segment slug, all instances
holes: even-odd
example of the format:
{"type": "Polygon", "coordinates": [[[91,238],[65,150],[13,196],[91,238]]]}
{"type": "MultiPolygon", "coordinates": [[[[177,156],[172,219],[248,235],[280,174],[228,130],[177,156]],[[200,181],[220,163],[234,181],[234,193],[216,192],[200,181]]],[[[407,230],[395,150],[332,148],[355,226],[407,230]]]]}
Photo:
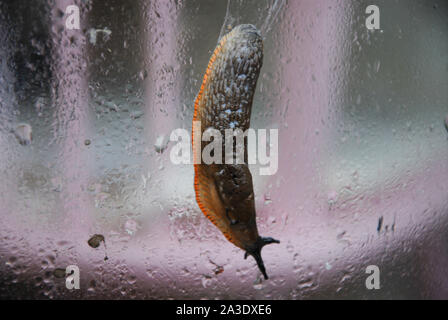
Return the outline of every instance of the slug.
{"type": "Polygon", "coordinates": [[[207,144],[199,139],[195,142],[194,134],[195,128],[194,122],[199,120],[201,127],[201,136],[207,129],[214,129],[219,131],[224,138],[226,129],[241,129],[244,133],[249,127],[253,98],[263,59],[263,45],[260,33],[253,25],[245,24],[238,26],[221,38],[211,57],[199,92],[195,101],[194,108],[192,140],[194,159],[194,187],[198,206],[204,214],[223,234],[231,243],[245,251],[244,259],[249,255],[253,256],[265,279],[268,279],[261,253],[262,246],[272,243],[280,243],[272,238],[259,236],[256,223],[256,215],[252,179],[247,160],[247,141],[244,142],[244,162],[240,164],[225,164],[225,154],[224,150],[222,164],[213,163],[209,164],[201,163],[197,158],[207,144]]]}

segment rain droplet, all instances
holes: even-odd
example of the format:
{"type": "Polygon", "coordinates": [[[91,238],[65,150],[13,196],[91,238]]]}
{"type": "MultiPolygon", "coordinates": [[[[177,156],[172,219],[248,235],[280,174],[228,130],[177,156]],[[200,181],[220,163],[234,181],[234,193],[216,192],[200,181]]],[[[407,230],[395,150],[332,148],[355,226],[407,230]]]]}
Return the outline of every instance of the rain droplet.
{"type": "Polygon", "coordinates": [[[378,73],[380,69],[381,63],[379,60],[375,62],[374,67],[375,72],[378,73]]]}
{"type": "Polygon", "coordinates": [[[381,216],[378,221],[377,230],[378,233],[380,233],[382,227],[383,221],[383,216],[381,216]]]}
{"type": "Polygon", "coordinates": [[[109,259],[107,255],[106,249],[106,245],[104,236],[99,234],[95,234],[88,240],[88,244],[93,248],[98,248],[103,241],[105,249],[105,254],[104,261],[108,260],[109,259]]]}
{"type": "Polygon", "coordinates": [[[335,191],[330,191],[327,196],[327,200],[330,207],[336,203],[338,197],[338,193],[335,191]]]}
{"type": "Polygon", "coordinates": [[[146,79],[148,74],[146,70],[143,70],[139,72],[139,77],[141,80],[145,80],[146,79]]]}
{"type": "Polygon", "coordinates": [[[272,202],[270,195],[271,194],[265,194],[264,197],[265,203],[264,201],[265,205],[271,204],[269,203],[273,203],[272,202]]]}
{"type": "Polygon", "coordinates": [[[130,114],[131,119],[136,119],[141,118],[144,114],[144,112],[142,111],[132,111],[130,114]]]}
{"type": "Polygon", "coordinates": [[[10,267],[13,267],[14,266],[16,261],[17,261],[17,258],[15,257],[10,257],[6,263],[4,264],[10,267]]]}
{"type": "Polygon", "coordinates": [[[105,239],[103,235],[97,234],[93,235],[88,241],[89,246],[93,247],[91,248],[96,248],[100,246],[101,242],[104,242],[105,244],[105,239]]]}
{"type": "Polygon", "coordinates": [[[66,270],[61,268],[58,268],[53,271],[53,273],[54,277],[59,278],[64,278],[66,274],[66,270]]]}
{"type": "Polygon", "coordinates": [[[28,145],[31,143],[32,139],[32,129],[30,125],[28,124],[19,124],[16,128],[14,132],[16,136],[16,137],[21,145],[28,145]]]}
{"type": "Polygon", "coordinates": [[[214,268],[213,272],[214,270],[215,275],[222,274],[220,273],[224,272],[224,267],[218,265],[214,268]]]}
{"type": "Polygon", "coordinates": [[[205,274],[202,278],[201,283],[202,281],[202,285],[205,289],[206,288],[211,285],[212,280],[210,276],[206,275],[205,274]]]}
{"type": "Polygon", "coordinates": [[[263,281],[261,277],[262,276],[258,276],[256,280],[253,283],[253,288],[256,290],[261,290],[263,287],[263,281]]]}
{"type": "Polygon", "coordinates": [[[132,235],[136,233],[139,227],[138,223],[134,220],[130,219],[126,221],[124,227],[125,231],[130,235],[132,235]]]}
{"type": "Polygon", "coordinates": [[[337,235],[337,239],[340,240],[345,236],[346,232],[347,231],[341,231],[343,232],[339,232],[337,235]]]}
{"type": "Polygon", "coordinates": [[[89,286],[90,287],[86,290],[91,293],[95,292],[96,286],[96,282],[95,280],[91,280],[89,286]]]}
{"type": "Polygon", "coordinates": [[[156,140],[156,141],[154,145],[156,152],[161,153],[163,153],[166,148],[168,144],[168,140],[165,135],[160,135],[156,140]]]}

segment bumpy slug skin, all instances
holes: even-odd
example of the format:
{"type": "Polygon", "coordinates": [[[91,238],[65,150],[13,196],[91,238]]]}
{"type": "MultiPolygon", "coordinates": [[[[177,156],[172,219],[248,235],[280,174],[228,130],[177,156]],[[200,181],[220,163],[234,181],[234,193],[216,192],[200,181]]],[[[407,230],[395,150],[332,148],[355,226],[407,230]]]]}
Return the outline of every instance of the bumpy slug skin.
{"type": "Polygon", "coordinates": [[[247,140],[244,145],[244,164],[225,164],[225,150],[223,145],[221,165],[214,163],[210,164],[200,163],[200,156],[205,146],[210,142],[201,142],[202,134],[208,129],[215,129],[219,131],[224,139],[226,129],[241,129],[244,133],[249,127],[253,98],[263,59],[263,45],[260,33],[253,25],[239,25],[221,39],[210,60],[198,95],[195,102],[192,136],[195,174],[194,185],[197,202],[201,210],[220,230],[228,240],[238,247],[246,251],[245,258],[249,255],[253,256],[265,278],[268,279],[261,255],[261,248],[268,243],[280,243],[276,239],[260,237],[257,230],[252,177],[247,164],[247,140]],[[201,137],[194,137],[195,123],[200,122],[200,128],[201,137]]]}

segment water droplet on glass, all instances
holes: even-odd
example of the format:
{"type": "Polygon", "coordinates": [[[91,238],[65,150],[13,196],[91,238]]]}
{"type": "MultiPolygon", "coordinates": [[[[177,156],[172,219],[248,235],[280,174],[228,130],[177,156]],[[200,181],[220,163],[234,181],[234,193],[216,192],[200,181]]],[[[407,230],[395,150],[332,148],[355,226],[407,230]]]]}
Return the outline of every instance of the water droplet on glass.
{"type": "Polygon", "coordinates": [[[93,248],[98,248],[102,242],[104,243],[105,253],[104,261],[108,260],[109,259],[107,255],[106,249],[106,245],[104,236],[100,234],[95,234],[88,240],[88,244],[93,248]]]}
{"type": "Polygon", "coordinates": [[[271,203],[272,203],[271,197],[270,194],[266,193],[264,196],[264,201],[265,205],[267,205],[271,203]]]}
{"type": "Polygon", "coordinates": [[[253,288],[257,290],[261,290],[264,286],[262,277],[261,276],[260,274],[255,281],[253,283],[253,288]]]}
{"type": "Polygon", "coordinates": [[[54,277],[59,278],[64,278],[66,275],[66,270],[61,268],[58,268],[53,271],[53,273],[54,277]]]}
{"type": "Polygon", "coordinates": [[[91,248],[96,248],[100,246],[101,242],[104,242],[105,244],[105,239],[103,235],[97,234],[93,235],[88,241],[89,246],[93,247],[91,248]]]}
{"type": "Polygon", "coordinates": [[[156,141],[154,145],[156,152],[161,153],[165,150],[168,144],[168,140],[166,136],[164,135],[160,135],[156,140],[156,141]]]}
{"type": "Polygon", "coordinates": [[[146,70],[142,70],[144,71],[140,71],[139,74],[139,78],[142,80],[146,79],[148,74],[146,70]]]}
{"type": "Polygon", "coordinates": [[[338,198],[338,193],[335,191],[330,191],[327,196],[327,200],[330,207],[333,206],[336,202],[338,198]]]}
{"type": "Polygon", "coordinates": [[[126,221],[124,227],[126,232],[130,235],[132,235],[136,233],[139,227],[138,223],[134,220],[130,219],[126,221]]]}
{"type": "Polygon", "coordinates": [[[21,145],[28,145],[31,143],[32,139],[32,129],[30,125],[28,124],[19,124],[16,128],[14,132],[16,136],[16,137],[21,145]]]}
{"type": "Polygon", "coordinates": [[[217,265],[216,266],[213,271],[214,271],[215,275],[222,274],[220,273],[224,272],[224,267],[217,265]]]}
{"type": "Polygon", "coordinates": [[[205,289],[206,288],[211,285],[212,279],[210,276],[206,275],[205,274],[202,278],[201,283],[202,281],[202,285],[205,289]]]}
{"type": "Polygon", "coordinates": [[[380,69],[381,63],[379,60],[377,60],[374,65],[374,69],[376,73],[378,73],[380,69]]]}
{"type": "Polygon", "coordinates": [[[144,112],[142,111],[132,111],[130,114],[131,119],[137,119],[141,118],[144,114],[144,112]]]}

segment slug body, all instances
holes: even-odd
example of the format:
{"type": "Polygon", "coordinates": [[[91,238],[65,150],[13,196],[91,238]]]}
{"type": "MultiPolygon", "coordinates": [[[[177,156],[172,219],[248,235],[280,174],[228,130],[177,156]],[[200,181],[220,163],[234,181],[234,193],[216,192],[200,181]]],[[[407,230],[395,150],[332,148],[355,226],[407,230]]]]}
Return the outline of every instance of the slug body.
{"type": "Polygon", "coordinates": [[[253,98],[263,59],[263,45],[260,33],[253,25],[239,25],[226,35],[222,37],[210,60],[198,95],[195,104],[192,135],[195,173],[194,184],[197,202],[201,210],[220,230],[229,241],[246,252],[245,259],[249,254],[254,257],[261,272],[268,280],[261,254],[261,248],[265,245],[271,243],[279,243],[279,241],[271,238],[260,237],[257,228],[252,177],[247,164],[247,141],[244,142],[244,162],[240,164],[225,164],[224,143],[222,164],[213,163],[209,164],[200,163],[197,158],[208,143],[194,137],[194,123],[199,121],[201,126],[201,136],[207,129],[214,129],[219,131],[224,138],[226,129],[241,129],[244,133],[249,127],[253,98]]]}

